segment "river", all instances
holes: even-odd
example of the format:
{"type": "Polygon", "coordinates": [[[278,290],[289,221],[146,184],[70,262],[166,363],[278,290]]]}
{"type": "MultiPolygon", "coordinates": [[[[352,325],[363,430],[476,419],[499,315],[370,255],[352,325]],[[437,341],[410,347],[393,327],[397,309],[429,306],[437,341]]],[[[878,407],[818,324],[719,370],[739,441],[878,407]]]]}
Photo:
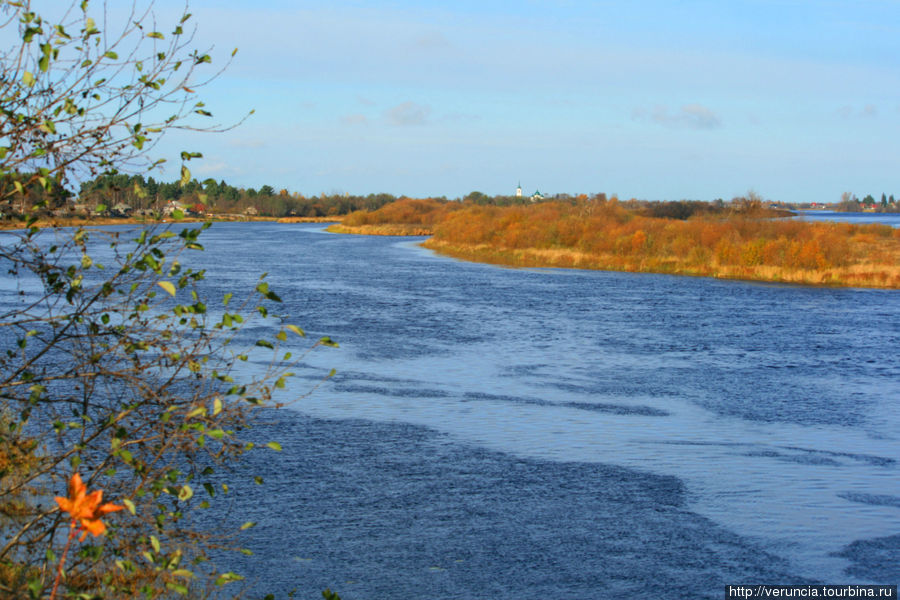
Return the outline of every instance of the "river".
{"type": "Polygon", "coordinates": [[[267,485],[235,492],[233,521],[258,520],[245,543],[255,554],[236,563],[258,590],[282,593],[296,587],[304,598],[328,586],[346,600],[404,598],[503,598],[722,597],[726,583],[897,583],[900,571],[900,292],[820,288],[643,274],[546,269],[511,269],[447,259],[416,246],[420,238],[341,236],[324,232],[321,225],[216,224],[202,236],[212,292],[251,287],[262,270],[283,301],[281,316],[317,335],[331,335],[342,347],[317,349],[307,360],[291,390],[304,392],[333,367],[338,374],[289,408],[271,412],[260,434],[279,440],[285,451],[252,459],[248,467],[262,473],[267,485]]]}

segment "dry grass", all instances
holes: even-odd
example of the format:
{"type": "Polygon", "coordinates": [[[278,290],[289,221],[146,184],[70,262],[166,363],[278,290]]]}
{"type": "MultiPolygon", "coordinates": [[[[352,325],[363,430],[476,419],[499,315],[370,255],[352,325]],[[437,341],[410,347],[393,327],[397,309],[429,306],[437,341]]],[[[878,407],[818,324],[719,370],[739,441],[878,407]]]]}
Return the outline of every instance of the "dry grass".
{"type": "Polygon", "coordinates": [[[329,226],[326,230],[333,233],[385,236],[422,236],[433,235],[434,232],[432,228],[419,225],[400,223],[385,223],[381,224],[350,226],[342,224],[329,226]]]}
{"type": "Polygon", "coordinates": [[[422,245],[439,253],[465,260],[517,267],[539,267],[572,268],[713,277],[717,278],[824,286],[900,289],[900,260],[890,264],[863,264],[819,270],[781,267],[768,265],[746,266],[722,265],[714,260],[707,264],[700,265],[690,264],[687,260],[670,259],[664,260],[650,259],[623,261],[621,256],[586,253],[575,250],[554,248],[550,249],[503,249],[484,244],[471,245],[451,243],[432,238],[425,241],[422,245]]]}
{"type": "Polygon", "coordinates": [[[278,223],[284,223],[288,224],[293,223],[328,223],[339,222],[343,220],[343,216],[321,217],[295,217],[284,217],[276,219],[278,223]]]}

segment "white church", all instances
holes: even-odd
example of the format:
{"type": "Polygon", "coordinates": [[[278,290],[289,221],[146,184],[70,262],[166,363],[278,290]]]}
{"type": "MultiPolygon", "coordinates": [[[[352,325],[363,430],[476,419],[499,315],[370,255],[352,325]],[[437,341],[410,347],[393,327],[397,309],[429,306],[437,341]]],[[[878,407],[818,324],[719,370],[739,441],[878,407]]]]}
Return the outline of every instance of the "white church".
{"type": "MultiPolygon", "coordinates": [[[[529,197],[532,202],[543,200],[544,198],[543,193],[542,195],[538,189],[529,197]]],[[[521,183],[518,183],[516,190],[516,197],[522,197],[523,193],[521,183]]]]}

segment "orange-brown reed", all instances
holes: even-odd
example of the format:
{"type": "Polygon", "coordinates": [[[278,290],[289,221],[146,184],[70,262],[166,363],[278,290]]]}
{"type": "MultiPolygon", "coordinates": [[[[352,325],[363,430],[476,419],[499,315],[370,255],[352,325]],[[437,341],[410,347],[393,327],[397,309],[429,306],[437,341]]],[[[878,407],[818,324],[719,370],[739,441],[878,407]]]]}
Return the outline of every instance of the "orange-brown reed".
{"type": "Polygon", "coordinates": [[[686,221],[642,217],[612,201],[589,201],[574,203],[551,202],[528,206],[468,206],[445,214],[435,227],[435,234],[424,246],[459,258],[517,266],[566,267],[663,273],[837,286],[900,288],[900,231],[885,225],[857,225],[842,223],[763,219],[743,217],[691,219],[686,221]]]}

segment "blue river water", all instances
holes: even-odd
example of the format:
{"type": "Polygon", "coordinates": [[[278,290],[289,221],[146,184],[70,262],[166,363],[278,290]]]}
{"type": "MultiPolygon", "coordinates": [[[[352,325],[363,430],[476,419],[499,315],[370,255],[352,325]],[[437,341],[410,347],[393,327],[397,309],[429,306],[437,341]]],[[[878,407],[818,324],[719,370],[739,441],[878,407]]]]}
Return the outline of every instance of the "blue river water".
{"type": "MultiPolygon", "coordinates": [[[[286,408],[267,410],[251,435],[280,441],[283,452],[250,453],[242,472],[263,475],[264,486],[234,482],[225,527],[256,520],[241,541],[254,555],[224,558],[227,566],[244,574],[255,595],[314,597],[327,586],[346,599],[722,598],[726,583],[899,583],[900,567],[900,291],[819,288],[657,275],[550,269],[510,269],[443,258],[417,246],[422,238],[340,236],[312,224],[219,223],[200,237],[207,250],[193,259],[206,266],[209,296],[253,288],[262,271],[284,302],[273,309],[283,321],[338,340],[341,348],[320,348],[306,356],[282,400],[298,399],[286,408]],[[338,373],[306,395],[333,367],[338,373]]],[[[267,332],[254,324],[243,333],[248,346],[267,332]]],[[[267,367],[258,354],[242,374],[251,375],[267,367]]],[[[291,336],[292,350],[300,354],[309,344],[291,336]]]]}
{"type": "Polygon", "coordinates": [[[268,485],[235,493],[234,520],[258,520],[246,543],[255,555],[235,564],[258,589],[282,593],[295,587],[304,595],[329,586],[347,600],[375,598],[502,598],[721,597],[726,583],[897,583],[900,575],[900,292],[818,288],[656,275],[548,269],[511,269],[447,259],[418,247],[419,238],[340,236],[324,232],[321,225],[217,224],[203,235],[210,285],[222,290],[250,287],[262,270],[283,301],[281,317],[317,335],[331,335],[342,347],[320,349],[308,356],[291,391],[301,395],[333,367],[337,375],[288,408],[270,413],[260,434],[281,441],[284,452],[252,459],[248,467],[262,472],[268,485]]]}

